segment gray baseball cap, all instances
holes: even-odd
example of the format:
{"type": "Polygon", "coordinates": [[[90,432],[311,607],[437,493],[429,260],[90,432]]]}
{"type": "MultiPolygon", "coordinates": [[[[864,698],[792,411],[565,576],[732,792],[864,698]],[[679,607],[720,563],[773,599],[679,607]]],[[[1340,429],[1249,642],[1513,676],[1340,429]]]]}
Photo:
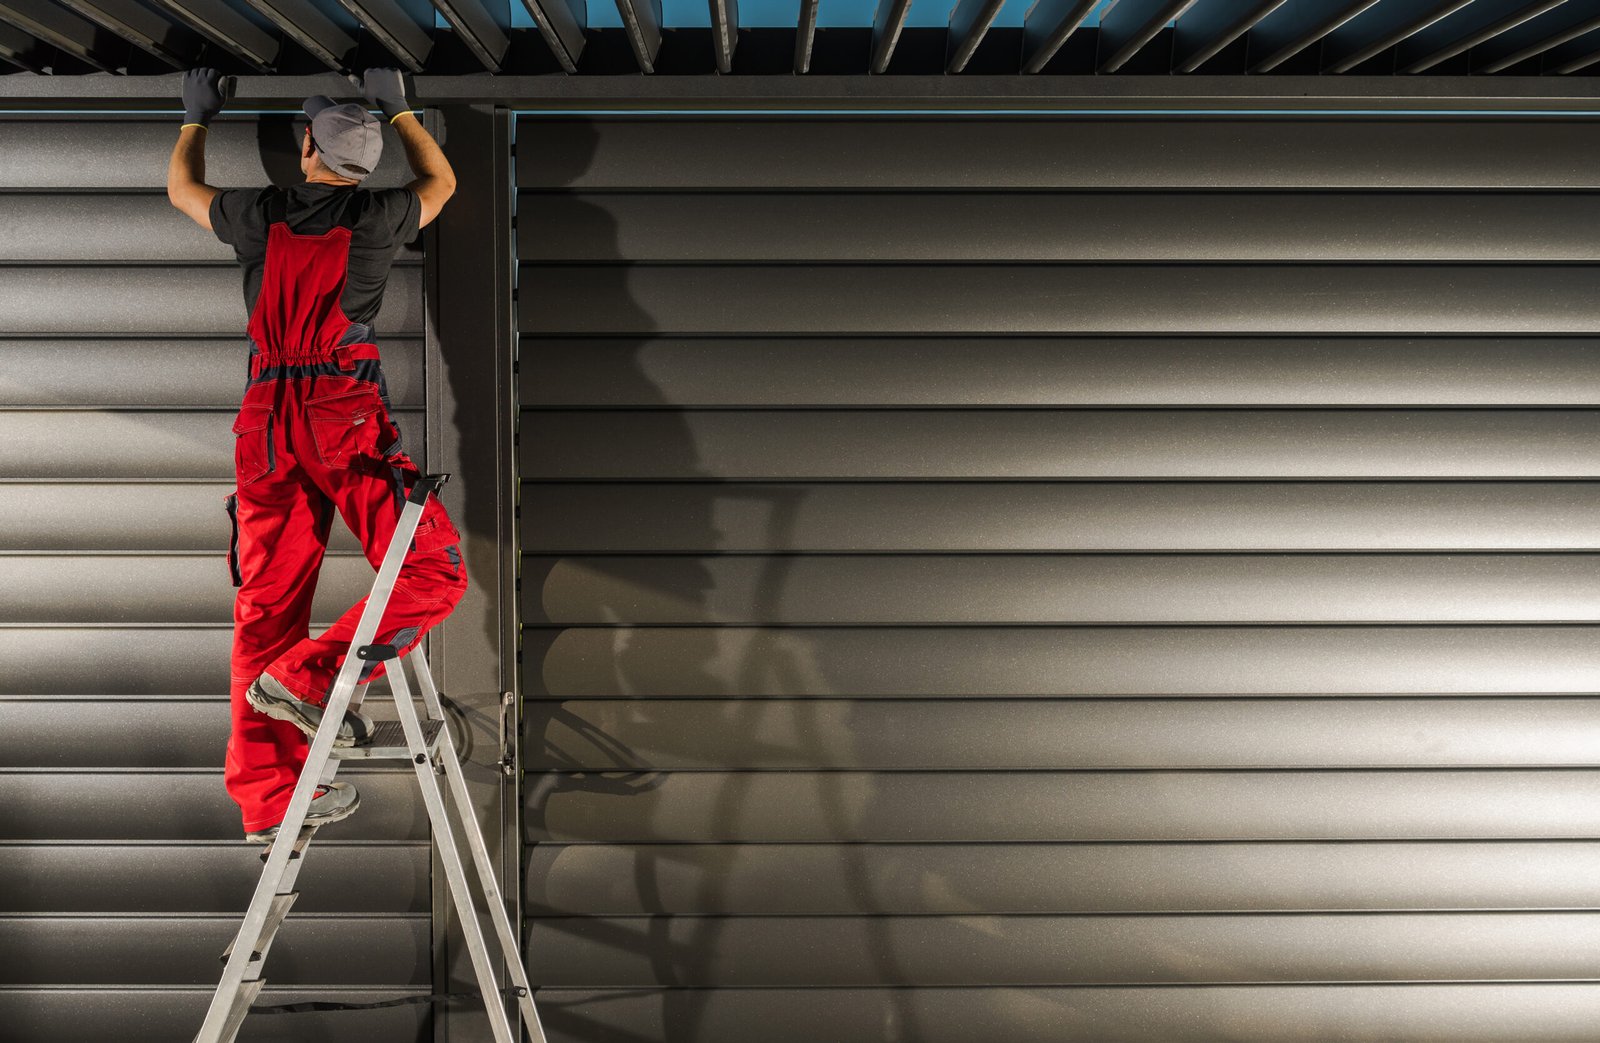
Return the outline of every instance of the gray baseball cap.
{"type": "Polygon", "coordinates": [[[318,155],[333,172],[347,178],[362,180],[377,167],[382,151],[381,123],[373,114],[358,103],[337,103],[324,94],[307,98],[302,110],[311,118],[311,136],[318,155]]]}

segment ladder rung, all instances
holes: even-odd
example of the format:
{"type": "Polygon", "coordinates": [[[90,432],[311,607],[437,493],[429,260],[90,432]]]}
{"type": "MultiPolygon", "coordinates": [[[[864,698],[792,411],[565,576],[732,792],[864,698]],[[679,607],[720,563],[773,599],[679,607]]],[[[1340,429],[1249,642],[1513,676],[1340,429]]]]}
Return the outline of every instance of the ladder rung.
{"type": "MultiPolygon", "coordinates": [[[[303,825],[292,845],[289,857],[291,862],[302,857],[305,849],[310,842],[319,826],[313,824],[303,825]]],[[[259,855],[259,860],[264,863],[268,861],[273,846],[279,838],[274,838],[273,844],[266,845],[259,855]]]]}
{"type": "MultiPolygon", "coordinates": [[[[277,931],[298,896],[298,891],[275,895],[253,948],[250,961],[250,969],[246,971],[245,981],[258,980],[260,969],[277,931]]],[[[233,952],[239,940],[237,934],[222,954],[221,961],[225,964],[233,952]]]]}
{"type": "MultiPolygon", "coordinates": [[[[412,756],[400,721],[382,721],[375,724],[373,742],[363,746],[334,748],[332,756],[339,759],[396,760],[411,760],[412,756]]],[[[435,719],[425,719],[420,722],[429,759],[437,755],[443,722],[435,719]]]]}

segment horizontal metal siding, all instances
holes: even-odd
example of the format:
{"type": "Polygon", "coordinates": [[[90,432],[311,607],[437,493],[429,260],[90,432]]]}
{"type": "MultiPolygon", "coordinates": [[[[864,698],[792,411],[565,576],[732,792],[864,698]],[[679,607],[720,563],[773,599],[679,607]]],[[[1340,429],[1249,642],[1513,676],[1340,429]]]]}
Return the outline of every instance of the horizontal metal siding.
{"type": "Polygon", "coordinates": [[[724,1041],[748,1039],[751,1025],[760,1025],[763,1043],[809,1043],[821,1037],[839,1043],[869,1043],[886,1038],[916,1039],[921,1043],[955,1043],[980,1038],[1029,1043],[1281,1043],[1285,1038],[1403,1040],[1415,1043],[1501,1043],[1509,1039],[1567,1043],[1589,1042],[1600,1007],[1600,987],[1589,984],[1389,984],[1365,985],[1259,986],[1220,985],[1203,987],[945,988],[558,989],[541,991],[541,1015],[555,1040],[599,1039],[597,1024],[625,1039],[693,1038],[724,1041]]]}
{"type": "Polygon", "coordinates": [[[1367,842],[1356,844],[1325,842],[1120,844],[1000,843],[747,844],[735,849],[707,844],[539,844],[530,853],[526,900],[542,913],[622,917],[636,915],[790,916],[1153,913],[1434,910],[1575,909],[1592,903],[1600,846],[1591,841],[1367,842]]]}
{"type": "Polygon", "coordinates": [[[1568,337],[1474,336],[1374,337],[1275,336],[1159,337],[1128,336],[926,337],[686,337],[653,331],[647,338],[545,337],[524,340],[520,366],[522,402],[534,408],[912,407],[1302,407],[1588,405],[1600,394],[1600,341],[1592,334],[1568,337]]]}
{"type": "Polygon", "coordinates": [[[1597,1000],[1586,963],[1596,905],[1593,582],[1596,358],[1582,213],[1595,202],[1576,123],[1535,120],[1038,118],[525,118],[519,126],[520,359],[528,956],[552,1039],[807,1040],[1587,1040],[1597,1000]]]}
{"type": "Polygon", "coordinates": [[[1204,118],[1137,115],[1071,119],[1041,114],[1017,118],[829,115],[761,119],[733,117],[524,121],[519,125],[517,183],[526,189],[631,190],[725,189],[738,191],[964,189],[1301,189],[1531,189],[1600,187],[1600,142],[1586,139],[1584,121],[1509,117],[1378,117],[1204,118]]]}
{"type": "MultiPolygon", "coordinates": [[[[226,796],[220,772],[228,733],[227,668],[233,592],[224,560],[229,529],[221,498],[232,489],[229,425],[244,387],[247,349],[240,276],[230,250],[173,210],[161,191],[174,130],[170,121],[6,119],[0,185],[7,235],[0,253],[0,467],[0,582],[10,594],[0,612],[0,713],[9,724],[0,775],[0,1010],[7,1040],[188,1039],[199,1024],[225,946],[259,874],[258,852],[240,843],[237,809],[226,796]]],[[[292,998],[285,985],[315,986],[308,998],[370,1000],[426,992],[432,975],[427,827],[407,772],[356,768],[364,812],[321,844],[303,879],[305,894],[269,958],[267,1003],[292,998]]],[[[421,254],[408,249],[390,285],[379,322],[391,395],[411,450],[423,452],[421,254]]],[[[297,168],[291,124],[269,118],[218,121],[207,147],[210,180],[230,186],[260,184],[297,168]]],[[[312,623],[323,626],[366,591],[372,573],[341,524],[331,543],[312,623]]],[[[365,1038],[412,1038],[428,1023],[425,1006],[366,1016],[355,1032],[365,1038]]],[[[327,1014],[252,1018],[245,1039],[332,1031],[327,1014]]],[[[404,159],[391,139],[380,183],[399,184],[404,159]]]]}
{"type": "Polygon", "coordinates": [[[749,696],[891,698],[1254,696],[1593,694],[1600,653],[1592,625],[1368,626],[1345,624],[1333,626],[1167,626],[765,628],[752,626],[528,629],[523,646],[544,665],[541,673],[526,675],[527,692],[536,697],[572,698],[739,697],[749,696]],[[619,651],[626,651],[626,673],[617,671],[619,651]]]}
{"type": "Polygon", "coordinates": [[[964,261],[1283,261],[1593,261],[1600,247],[1586,231],[1600,222],[1600,197],[1591,192],[1479,193],[1392,191],[1361,192],[1095,192],[1032,195],[1023,203],[1011,192],[924,192],[905,195],[887,208],[881,194],[843,191],[802,195],[761,192],[597,192],[527,196],[518,216],[519,254],[536,262],[603,262],[620,254],[642,263],[964,261]],[[783,235],[773,235],[772,216],[779,210],[786,215],[783,235]]]}

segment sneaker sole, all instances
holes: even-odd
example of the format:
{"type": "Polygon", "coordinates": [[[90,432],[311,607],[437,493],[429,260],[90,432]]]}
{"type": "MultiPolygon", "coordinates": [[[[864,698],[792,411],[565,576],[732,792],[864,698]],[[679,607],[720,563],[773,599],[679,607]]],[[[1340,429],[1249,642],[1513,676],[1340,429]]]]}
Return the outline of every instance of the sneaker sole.
{"type": "MultiPolygon", "coordinates": [[[[299,704],[263,693],[258,686],[252,685],[246,692],[247,703],[254,709],[269,717],[293,724],[309,738],[314,738],[321,723],[312,721],[304,715],[299,704]]],[[[354,739],[348,739],[336,733],[332,745],[337,748],[350,748],[356,745],[354,739]]]]}
{"type": "MultiPolygon", "coordinates": [[[[306,825],[314,825],[319,827],[349,818],[359,808],[361,799],[358,789],[353,800],[349,806],[321,816],[307,816],[306,825]]],[[[267,844],[276,839],[277,833],[275,828],[272,834],[260,837],[253,837],[247,834],[244,840],[248,843],[267,844]]]]}

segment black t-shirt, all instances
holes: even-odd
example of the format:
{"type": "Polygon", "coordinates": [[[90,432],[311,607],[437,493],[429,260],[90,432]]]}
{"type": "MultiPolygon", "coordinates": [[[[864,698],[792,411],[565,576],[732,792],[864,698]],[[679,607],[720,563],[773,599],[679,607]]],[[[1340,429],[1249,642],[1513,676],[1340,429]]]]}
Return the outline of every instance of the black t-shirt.
{"type": "Polygon", "coordinates": [[[318,235],[340,226],[352,228],[346,284],[340,302],[344,314],[350,321],[373,326],[380,307],[389,269],[399,249],[416,237],[419,229],[420,199],[410,188],[371,190],[354,187],[302,182],[287,189],[276,188],[223,190],[212,199],[209,219],[219,240],[232,246],[244,272],[244,292],[247,314],[253,311],[262,282],[270,217],[269,204],[275,195],[287,194],[285,213],[290,230],[298,234],[318,235]]]}

